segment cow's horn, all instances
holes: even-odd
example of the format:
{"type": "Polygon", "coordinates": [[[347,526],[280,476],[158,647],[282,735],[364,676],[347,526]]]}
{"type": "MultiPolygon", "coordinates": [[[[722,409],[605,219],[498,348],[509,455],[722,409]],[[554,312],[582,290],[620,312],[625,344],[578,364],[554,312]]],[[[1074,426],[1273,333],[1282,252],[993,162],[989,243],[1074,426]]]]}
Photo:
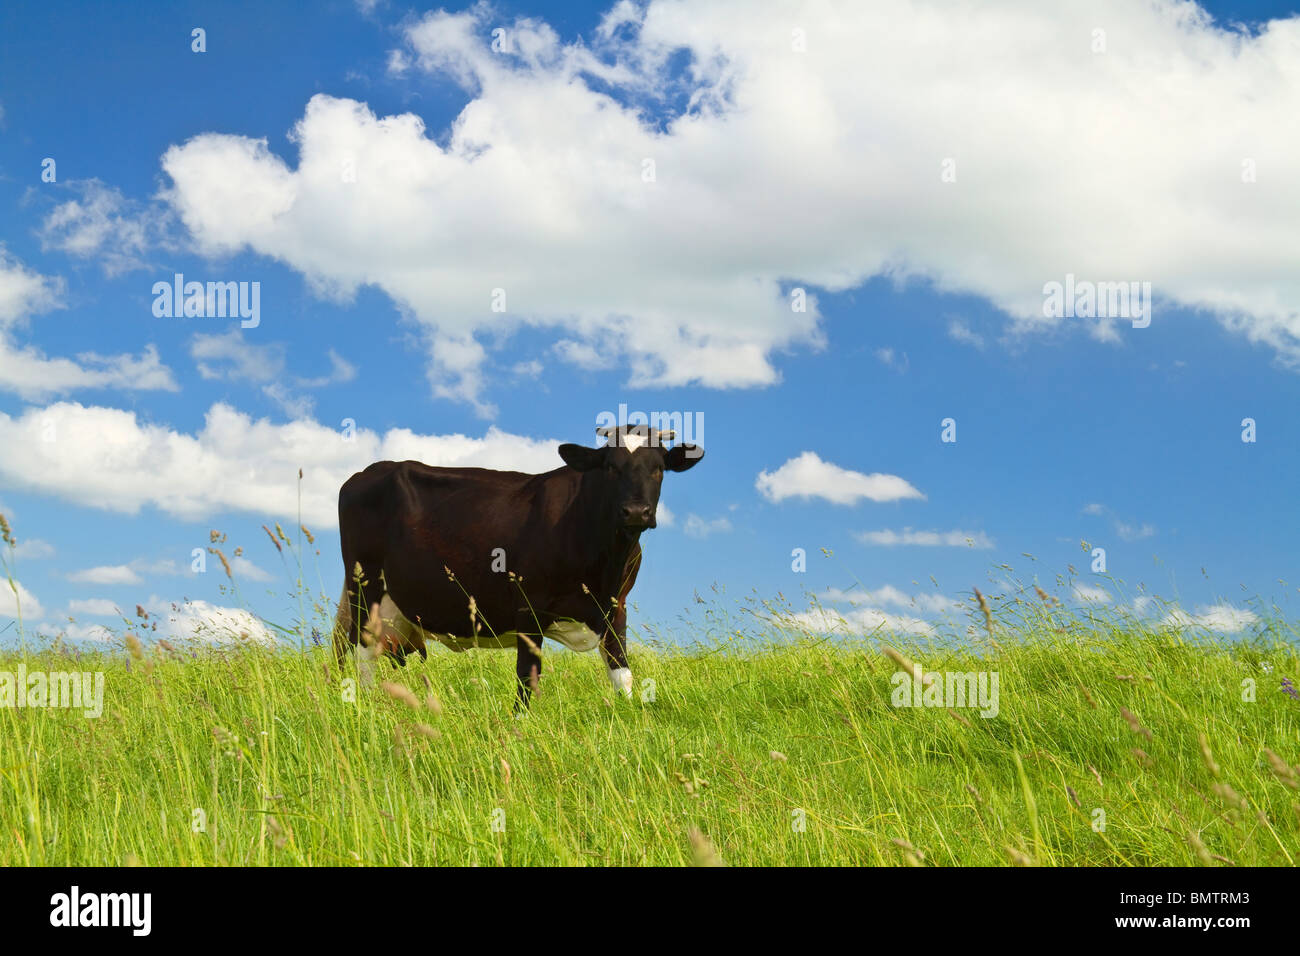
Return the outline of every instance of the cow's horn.
{"type": "Polygon", "coordinates": [[[656,436],[657,443],[675,440],[675,430],[658,430],[656,436]]]}

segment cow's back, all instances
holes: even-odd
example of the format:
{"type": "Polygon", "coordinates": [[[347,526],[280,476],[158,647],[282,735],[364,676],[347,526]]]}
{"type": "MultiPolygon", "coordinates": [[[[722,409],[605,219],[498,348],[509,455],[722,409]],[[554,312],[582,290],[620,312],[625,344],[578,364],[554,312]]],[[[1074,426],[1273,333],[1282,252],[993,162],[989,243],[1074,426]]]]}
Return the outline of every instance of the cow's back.
{"type": "Polygon", "coordinates": [[[478,615],[494,631],[509,630],[522,599],[517,586],[502,569],[522,571],[521,560],[550,541],[551,527],[576,485],[560,469],[542,476],[477,468],[440,468],[413,461],[376,463],[352,476],[341,488],[339,502],[341,541],[348,574],[359,563],[368,579],[383,574],[384,588],[408,617],[430,630],[469,633],[468,596],[474,596],[478,615]]]}

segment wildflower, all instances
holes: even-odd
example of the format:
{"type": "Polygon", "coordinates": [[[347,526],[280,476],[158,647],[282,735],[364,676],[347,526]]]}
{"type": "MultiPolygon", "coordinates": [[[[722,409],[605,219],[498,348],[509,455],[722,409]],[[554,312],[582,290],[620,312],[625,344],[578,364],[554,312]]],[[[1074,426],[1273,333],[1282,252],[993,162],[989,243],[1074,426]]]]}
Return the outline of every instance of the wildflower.
{"type": "Polygon", "coordinates": [[[1289,677],[1283,677],[1281,681],[1281,690],[1286,694],[1297,700],[1300,700],[1300,694],[1293,682],[1289,677]]]}

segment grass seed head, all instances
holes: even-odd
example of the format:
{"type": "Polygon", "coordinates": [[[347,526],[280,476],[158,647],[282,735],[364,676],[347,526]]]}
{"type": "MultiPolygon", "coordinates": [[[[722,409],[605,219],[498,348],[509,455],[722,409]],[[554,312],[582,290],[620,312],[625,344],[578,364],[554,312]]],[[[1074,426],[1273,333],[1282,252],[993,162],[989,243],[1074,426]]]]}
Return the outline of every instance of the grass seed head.
{"type": "Polygon", "coordinates": [[[419,710],[422,706],[417,696],[408,688],[396,682],[386,681],[381,684],[383,690],[390,696],[404,703],[413,709],[419,710]]]}
{"type": "Polygon", "coordinates": [[[693,865],[699,867],[717,867],[725,865],[718,853],[705,835],[697,828],[692,826],[688,833],[693,865]]]}

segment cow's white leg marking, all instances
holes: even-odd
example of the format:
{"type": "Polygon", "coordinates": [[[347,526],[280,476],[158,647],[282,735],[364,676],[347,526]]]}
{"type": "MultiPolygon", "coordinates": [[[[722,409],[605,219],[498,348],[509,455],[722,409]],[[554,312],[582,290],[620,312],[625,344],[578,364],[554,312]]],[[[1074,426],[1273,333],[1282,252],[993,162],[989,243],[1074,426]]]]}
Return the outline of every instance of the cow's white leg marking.
{"type": "Polygon", "coordinates": [[[630,668],[624,667],[612,669],[608,672],[614,689],[621,692],[625,697],[630,698],[632,695],[633,677],[630,668]]]}

